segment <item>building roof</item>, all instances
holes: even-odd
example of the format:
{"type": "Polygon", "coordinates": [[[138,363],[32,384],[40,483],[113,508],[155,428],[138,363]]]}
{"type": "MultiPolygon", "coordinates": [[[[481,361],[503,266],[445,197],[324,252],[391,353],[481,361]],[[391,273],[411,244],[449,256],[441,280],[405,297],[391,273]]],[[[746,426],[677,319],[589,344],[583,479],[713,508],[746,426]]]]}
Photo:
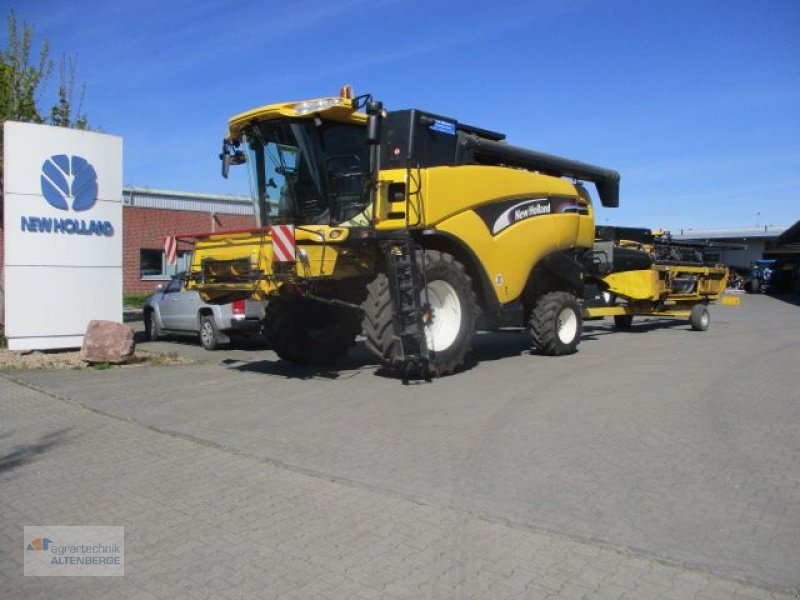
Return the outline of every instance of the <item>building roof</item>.
{"type": "Polygon", "coordinates": [[[790,244],[794,245],[796,244],[800,244],[800,221],[797,221],[796,223],[787,229],[779,236],[778,241],[779,244],[790,244]]]}
{"type": "Polygon", "coordinates": [[[682,240],[697,240],[730,239],[765,238],[776,238],[789,228],[786,226],[778,226],[767,225],[758,227],[746,228],[704,229],[682,229],[671,232],[673,239],[682,240]]]}
{"type": "Polygon", "coordinates": [[[139,187],[125,186],[123,190],[123,205],[145,208],[212,213],[220,214],[254,215],[252,200],[247,196],[219,195],[139,187]]]}

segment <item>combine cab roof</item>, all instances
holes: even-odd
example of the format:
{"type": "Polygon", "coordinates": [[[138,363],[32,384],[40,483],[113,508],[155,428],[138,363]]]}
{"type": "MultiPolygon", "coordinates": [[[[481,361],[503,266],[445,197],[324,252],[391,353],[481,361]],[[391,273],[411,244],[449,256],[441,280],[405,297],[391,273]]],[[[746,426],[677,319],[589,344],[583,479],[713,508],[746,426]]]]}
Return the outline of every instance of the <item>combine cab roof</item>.
{"type": "Polygon", "coordinates": [[[367,116],[363,113],[357,112],[351,99],[340,97],[330,97],[315,99],[266,105],[241,113],[230,118],[228,130],[228,137],[232,139],[238,139],[246,125],[252,122],[282,118],[312,118],[318,114],[322,119],[362,125],[366,122],[367,116]]]}

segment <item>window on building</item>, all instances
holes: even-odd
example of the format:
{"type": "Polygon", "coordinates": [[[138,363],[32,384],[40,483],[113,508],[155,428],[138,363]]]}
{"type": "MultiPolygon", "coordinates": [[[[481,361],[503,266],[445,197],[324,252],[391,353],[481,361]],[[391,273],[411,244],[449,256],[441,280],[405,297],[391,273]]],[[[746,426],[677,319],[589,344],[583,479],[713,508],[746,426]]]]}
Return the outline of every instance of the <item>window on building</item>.
{"type": "Polygon", "coordinates": [[[145,249],[140,249],[140,278],[143,280],[163,280],[168,279],[180,272],[188,271],[190,264],[190,252],[186,251],[178,251],[176,265],[171,265],[167,264],[166,257],[163,250],[145,249]]]}

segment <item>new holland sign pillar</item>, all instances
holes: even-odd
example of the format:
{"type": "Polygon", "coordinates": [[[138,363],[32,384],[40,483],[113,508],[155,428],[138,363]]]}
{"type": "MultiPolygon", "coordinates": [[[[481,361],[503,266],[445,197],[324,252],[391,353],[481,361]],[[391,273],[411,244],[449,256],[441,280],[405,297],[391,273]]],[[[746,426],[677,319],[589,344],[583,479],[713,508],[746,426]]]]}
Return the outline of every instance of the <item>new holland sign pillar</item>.
{"type": "Polygon", "coordinates": [[[5,333],[11,350],[71,348],[80,346],[89,321],[95,319],[122,321],[122,217],[122,139],[115,136],[51,126],[6,122],[4,128],[4,223],[5,333]]]}

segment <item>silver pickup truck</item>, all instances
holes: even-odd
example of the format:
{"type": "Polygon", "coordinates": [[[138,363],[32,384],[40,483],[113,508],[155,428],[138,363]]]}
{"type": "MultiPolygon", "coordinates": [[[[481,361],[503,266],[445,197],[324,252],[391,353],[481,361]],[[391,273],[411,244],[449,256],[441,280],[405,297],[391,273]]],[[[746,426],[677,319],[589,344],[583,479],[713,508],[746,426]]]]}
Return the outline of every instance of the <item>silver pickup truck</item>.
{"type": "Polygon", "coordinates": [[[146,299],[143,309],[145,331],[148,339],[154,341],[167,334],[183,334],[198,335],[201,345],[208,350],[214,350],[230,342],[230,334],[235,333],[250,335],[260,333],[266,302],[242,300],[222,305],[213,305],[204,303],[197,291],[185,289],[185,276],[182,272],[171,279],[166,287],[159,286],[155,293],[146,299]]]}

